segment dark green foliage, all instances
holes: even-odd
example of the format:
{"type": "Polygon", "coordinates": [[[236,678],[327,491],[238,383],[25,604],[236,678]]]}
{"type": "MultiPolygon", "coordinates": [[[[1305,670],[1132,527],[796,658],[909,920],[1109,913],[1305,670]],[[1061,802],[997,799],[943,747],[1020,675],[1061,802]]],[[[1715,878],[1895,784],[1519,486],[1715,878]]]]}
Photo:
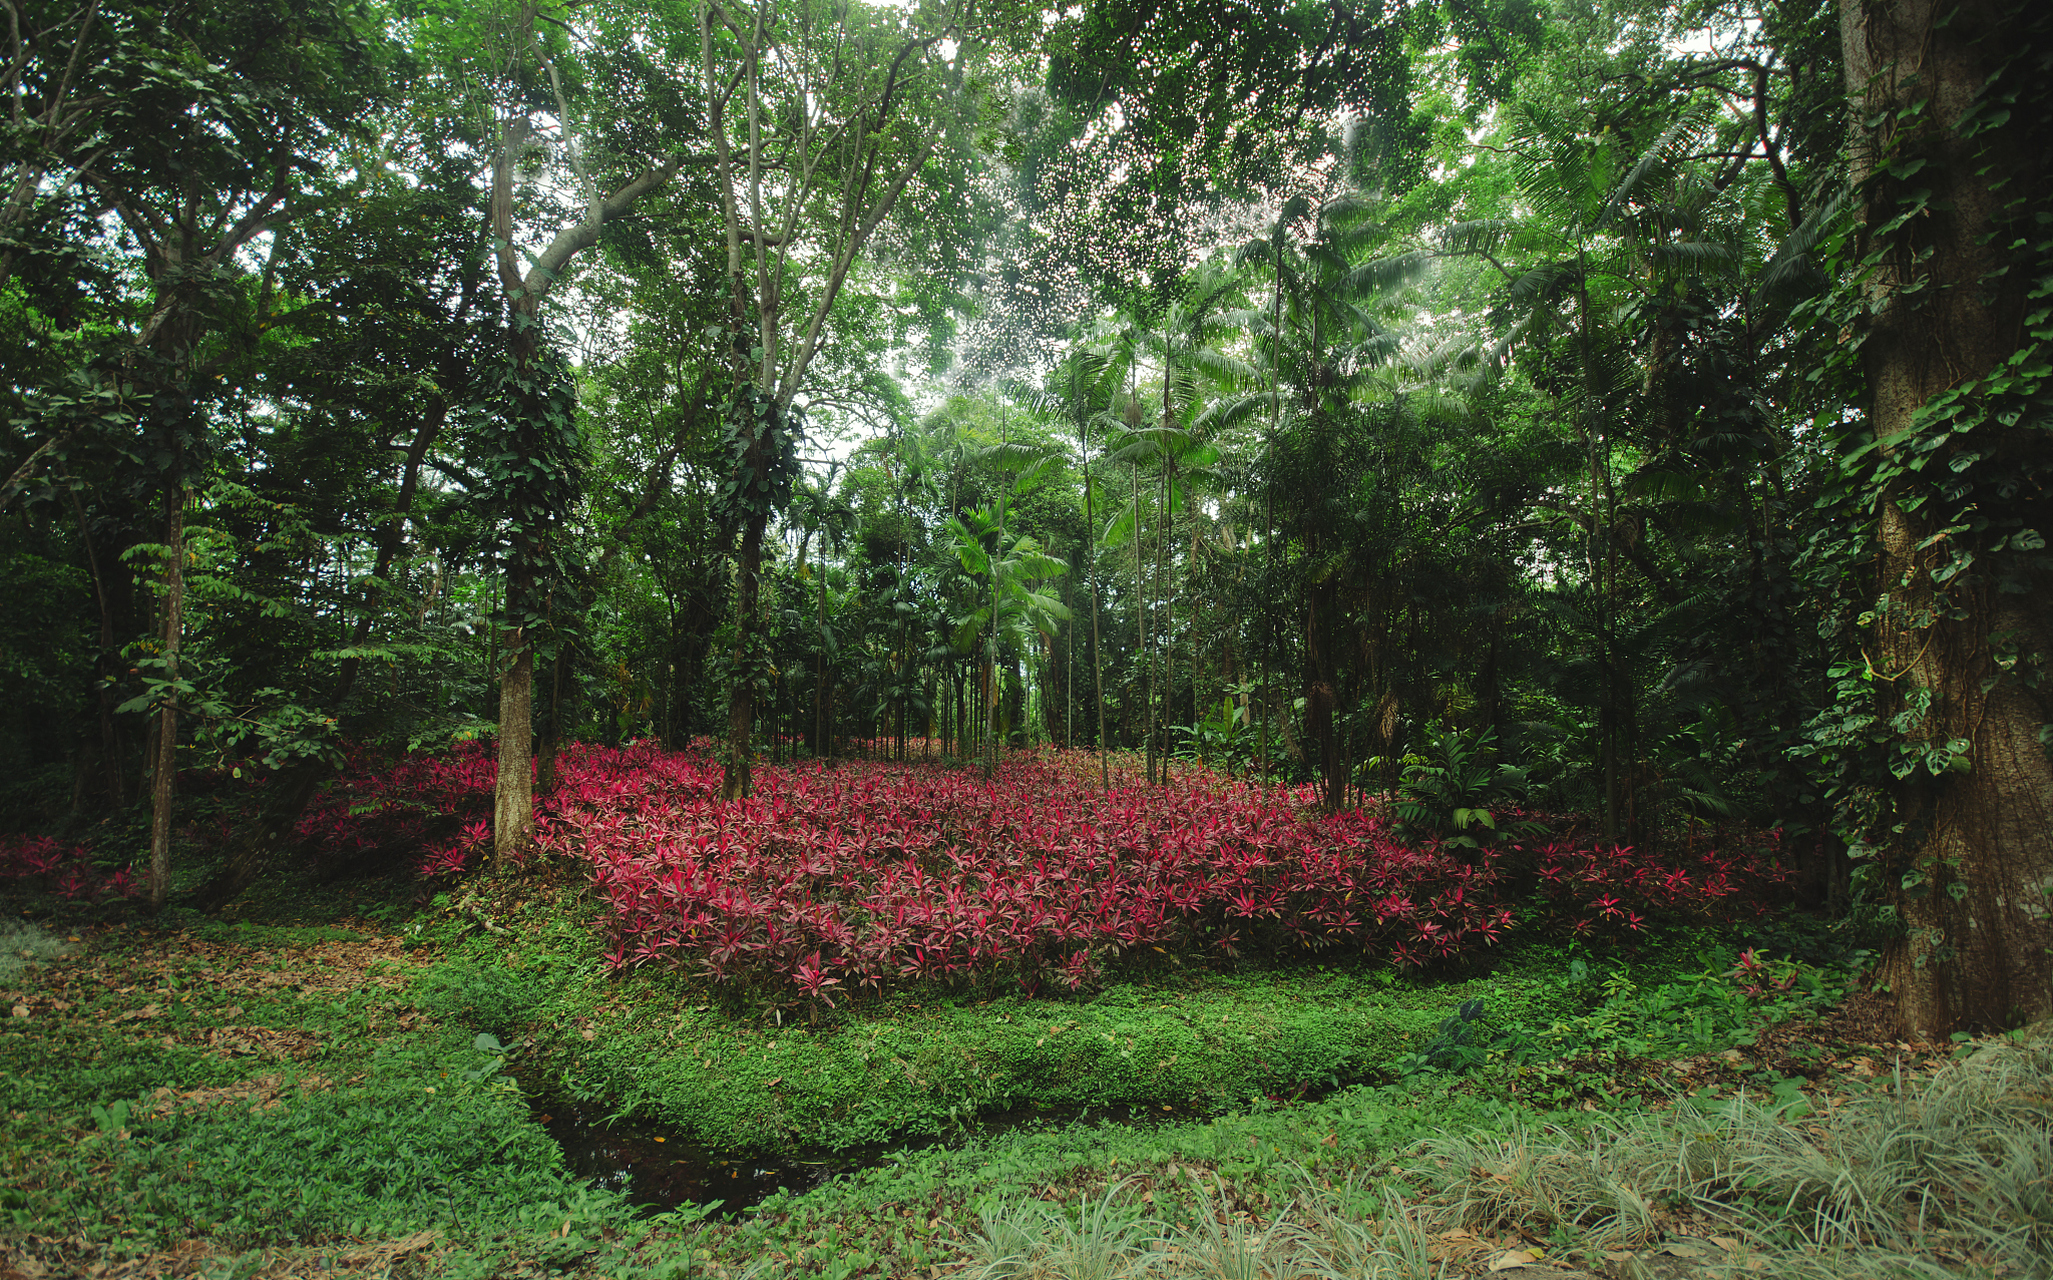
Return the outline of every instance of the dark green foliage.
{"type": "Polygon", "coordinates": [[[582,566],[563,528],[586,486],[587,450],[578,418],[576,385],[568,362],[556,348],[527,331],[539,322],[516,311],[504,354],[483,363],[477,373],[481,476],[508,541],[509,591],[502,612],[506,625],[538,633],[563,624],[560,600],[574,597],[582,566]]]}
{"type": "Polygon", "coordinates": [[[1397,787],[1397,814],[1403,829],[1414,838],[1438,838],[1451,845],[1475,847],[1523,834],[1521,826],[1538,827],[1517,822],[1505,810],[1524,797],[1524,770],[1496,761],[1492,729],[1471,737],[1452,727],[1428,738],[1417,757],[1408,757],[1397,787]]]}

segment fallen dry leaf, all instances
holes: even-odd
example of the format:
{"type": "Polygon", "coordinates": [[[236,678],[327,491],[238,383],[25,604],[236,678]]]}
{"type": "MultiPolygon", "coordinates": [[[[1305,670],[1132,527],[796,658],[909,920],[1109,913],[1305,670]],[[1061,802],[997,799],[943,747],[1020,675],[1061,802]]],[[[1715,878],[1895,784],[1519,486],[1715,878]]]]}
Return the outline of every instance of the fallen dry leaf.
{"type": "Polygon", "coordinates": [[[1537,1255],[1521,1250],[1510,1250],[1491,1260],[1488,1267],[1491,1272],[1495,1272],[1534,1265],[1538,1260],[1537,1255]]]}

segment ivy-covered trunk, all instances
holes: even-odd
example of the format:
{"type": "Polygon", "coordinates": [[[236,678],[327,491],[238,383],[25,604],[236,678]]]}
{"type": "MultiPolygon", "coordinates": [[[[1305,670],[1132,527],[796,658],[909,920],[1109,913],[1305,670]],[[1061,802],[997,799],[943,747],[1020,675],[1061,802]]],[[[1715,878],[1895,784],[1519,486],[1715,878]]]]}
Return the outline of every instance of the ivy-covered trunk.
{"type": "Polygon", "coordinates": [[[729,691],[727,755],[723,767],[722,798],[731,800],[749,795],[752,789],[753,729],[757,683],[753,656],[762,643],[759,633],[761,559],[769,511],[768,505],[750,506],[743,523],[739,547],[729,691]]]}
{"type": "Polygon", "coordinates": [[[563,602],[571,597],[576,568],[559,534],[584,487],[584,461],[573,377],[566,359],[542,339],[538,296],[515,300],[503,362],[484,371],[485,401],[497,411],[502,434],[486,466],[494,495],[509,529],[505,602],[499,624],[505,666],[500,675],[497,754],[498,770],[494,800],[494,857],[502,860],[525,849],[533,838],[535,650],[551,634],[562,635],[563,602]]]}
{"type": "Polygon", "coordinates": [[[2053,687],[2040,679],[2053,652],[2053,580],[2046,557],[2053,441],[2045,426],[2053,329],[2045,296],[2053,234],[2033,216],[2048,206],[2049,90],[2033,60],[2046,57],[2053,22],[2038,0],[1892,0],[1844,4],[1843,39],[1851,96],[1866,133],[1856,142],[1854,172],[1866,203],[1861,256],[1874,264],[1863,284],[1870,320],[1862,339],[1874,445],[1865,457],[1879,521],[1881,579],[1866,651],[1880,718],[1894,730],[1883,785],[1891,810],[1877,829],[1882,887],[1894,899],[1904,930],[1883,963],[1905,1033],[1924,1035],[2000,1027],[2053,1012],[2053,762],[2047,754],[2053,687]]]}

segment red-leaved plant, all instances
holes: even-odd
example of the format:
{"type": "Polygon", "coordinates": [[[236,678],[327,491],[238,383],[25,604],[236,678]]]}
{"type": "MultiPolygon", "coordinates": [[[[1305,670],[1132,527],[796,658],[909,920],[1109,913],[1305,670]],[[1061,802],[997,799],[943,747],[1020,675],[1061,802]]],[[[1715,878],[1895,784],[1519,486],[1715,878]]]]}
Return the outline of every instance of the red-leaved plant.
{"type": "MultiPolygon", "coordinates": [[[[538,805],[538,852],[583,864],[608,912],[612,969],[662,965],[793,1001],[830,1006],[854,993],[926,981],[1014,982],[1025,991],[1091,985],[1120,957],[1346,948],[1412,967],[1446,960],[1502,939],[1525,901],[1524,925],[1585,935],[1637,933],[1653,920],[1761,902],[1779,874],[1770,864],[1705,848],[1666,860],[1576,837],[1490,848],[1471,866],[1434,844],[1407,844],[1375,813],[1316,814],[1300,793],[1258,790],[1194,769],[1161,786],[1126,785],[1102,793],[1048,753],[1010,756],[992,780],[941,767],[847,761],[832,771],[811,763],[758,769],[754,797],[721,802],[719,767],[705,751],[570,746],[559,759],[560,786],[538,805]]],[[[418,835],[423,876],[452,876],[473,865],[490,843],[486,817],[496,764],[481,746],[468,743],[441,755],[412,755],[389,769],[354,772],[305,817],[301,834],[363,850],[418,835]]]]}
{"type": "Polygon", "coordinates": [[[97,902],[105,898],[129,898],[140,891],[126,867],[106,876],[92,862],[88,845],[37,836],[0,835],[0,880],[13,881],[17,886],[35,885],[68,901],[97,902]]]}

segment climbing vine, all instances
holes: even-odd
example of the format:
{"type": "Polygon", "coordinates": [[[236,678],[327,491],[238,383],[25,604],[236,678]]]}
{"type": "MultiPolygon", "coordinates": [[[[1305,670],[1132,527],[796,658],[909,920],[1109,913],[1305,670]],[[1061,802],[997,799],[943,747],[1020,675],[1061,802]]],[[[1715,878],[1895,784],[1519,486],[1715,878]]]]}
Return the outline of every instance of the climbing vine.
{"type": "MultiPolygon", "coordinates": [[[[2046,64],[2053,14],[2029,2],[2012,4],[1995,25],[2010,52],[1956,121],[1936,121],[1928,92],[1909,94],[1860,121],[1873,143],[1872,163],[1852,192],[1869,213],[1865,227],[1840,227],[1829,245],[1837,287],[1807,305],[1808,319],[1831,351],[1812,380],[1857,385],[1864,345],[1885,308],[1938,327],[1937,301],[1946,289],[1975,289],[1979,306],[2015,290],[2025,299],[2014,349],[1982,375],[1963,379],[1923,402],[1903,431],[1881,436],[1864,413],[1833,424],[1840,473],[1817,501],[1817,529],[1807,555],[1813,586],[1837,602],[1820,629],[1841,651],[1830,671],[1829,701],[1811,721],[1795,755],[1809,757],[1855,868],[1856,889],[1893,918],[1896,904],[1941,889],[1959,897],[1967,890],[1956,869],[1918,861],[1939,780],[1973,769],[1973,741],[1943,728],[1946,692],[1920,681],[1920,660],[1933,645],[1973,643],[1969,680],[1983,697],[2008,680],[2037,690],[2049,657],[2017,630],[1987,629],[1994,600],[2033,593],[2049,580],[2047,499],[2053,461],[2044,433],[2053,429],[2053,229],[2043,164],[2004,166],[1999,154],[2043,155],[2053,149],[2053,87],[2046,64]],[[1964,165],[1971,180],[1986,181],[1997,211],[1980,246],[1994,264],[1976,281],[1946,282],[1934,271],[1934,226],[1956,212],[1946,197],[1944,165],[1964,165]],[[1891,508],[1916,531],[1907,565],[1888,573],[1877,550],[1891,508]]],[[[2053,752],[2053,725],[2040,725],[2039,741],[2053,752]]]]}
{"type": "MultiPolygon", "coordinates": [[[[508,590],[496,623],[503,628],[518,628],[523,643],[562,643],[566,611],[551,606],[574,598],[580,588],[582,565],[571,542],[557,534],[584,493],[587,457],[578,421],[575,382],[568,361],[553,347],[539,341],[524,353],[518,340],[479,364],[477,405],[483,412],[483,475],[507,539],[508,590]]],[[[517,313],[514,318],[516,340],[524,323],[537,323],[517,313]]]]}

